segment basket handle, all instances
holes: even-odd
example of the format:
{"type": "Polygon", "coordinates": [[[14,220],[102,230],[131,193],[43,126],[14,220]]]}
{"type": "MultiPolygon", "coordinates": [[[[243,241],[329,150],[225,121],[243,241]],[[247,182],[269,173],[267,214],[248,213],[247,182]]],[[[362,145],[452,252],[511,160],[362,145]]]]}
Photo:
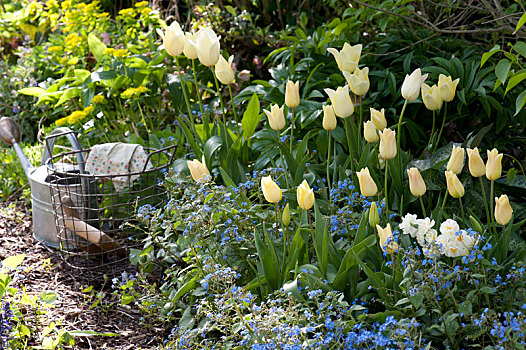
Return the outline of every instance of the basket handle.
{"type": "Polygon", "coordinates": [[[83,150],[78,139],[75,134],[72,130],[66,127],[61,127],[53,130],[45,139],[45,146],[41,163],[41,165],[45,165],[48,159],[50,159],[52,154],[56,138],[62,136],[66,136],[70,142],[74,150],[77,151],[76,154],[78,164],[80,173],[84,175],[85,171],[84,165],[85,165],[84,157],[82,152],[83,150]]]}

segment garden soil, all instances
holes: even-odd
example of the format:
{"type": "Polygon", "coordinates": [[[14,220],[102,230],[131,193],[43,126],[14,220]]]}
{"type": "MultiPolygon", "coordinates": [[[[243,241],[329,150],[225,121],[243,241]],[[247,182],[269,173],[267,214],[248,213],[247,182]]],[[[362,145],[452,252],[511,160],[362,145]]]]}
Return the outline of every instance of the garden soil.
{"type": "MultiPolygon", "coordinates": [[[[58,252],[40,243],[33,238],[32,231],[31,211],[24,203],[7,204],[0,202],[0,260],[19,254],[27,254],[22,266],[27,269],[15,278],[13,287],[20,289],[24,286],[28,295],[33,297],[44,291],[54,291],[58,298],[44,316],[44,322],[54,321],[59,327],[67,330],[92,331],[118,334],[118,336],[103,336],[75,337],[74,349],[113,349],[117,350],[140,349],[152,349],[166,338],[167,332],[164,327],[140,324],[141,315],[131,307],[122,306],[112,293],[110,277],[105,283],[103,278],[94,278],[72,269],[63,263],[58,252]],[[103,296],[99,305],[95,307],[90,307],[98,300],[82,290],[93,285],[94,294],[102,291],[103,296]]],[[[34,322],[34,313],[29,310],[21,310],[30,323],[34,322]]],[[[41,345],[38,334],[31,339],[30,345],[37,346],[41,345]]]]}

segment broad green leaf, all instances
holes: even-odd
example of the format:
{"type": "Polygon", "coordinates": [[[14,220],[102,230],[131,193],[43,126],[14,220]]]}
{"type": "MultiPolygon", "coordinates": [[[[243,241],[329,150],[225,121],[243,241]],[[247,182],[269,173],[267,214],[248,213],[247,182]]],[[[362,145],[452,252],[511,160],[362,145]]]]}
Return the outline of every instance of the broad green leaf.
{"type": "Polygon", "coordinates": [[[92,33],[91,32],[88,36],[88,45],[90,50],[97,61],[97,62],[100,61],[103,56],[105,51],[107,48],[105,44],[100,40],[92,33]]]}
{"type": "Polygon", "coordinates": [[[489,58],[496,53],[500,51],[500,47],[499,45],[495,45],[490,51],[484,53],[481,60],[480,67],[482,67],[489,58]]]}
{"type": "Polygon", "coordinates": [[[270,250],[265,244],[261,238],[260,234],[257,230],[255,233],[255,243],[259,258],[263,266],[264,274],[272,289],[276,291],[279,287],[279,262],[274,261],[274,256],[270,250]]]}
{"type": "Polygon", "coordinates": [[[58,101],[55,105],[55,107],[57,107],[67,102],[70,98],[77,97],[80,95],[81,91],[81,89],[76,87],[68,89],[62,94],[62,95],[58,101]]]}
{"type": "Polygon", "coordinates": [[[32,87],[28,88],[25,88],[18,90],[18,93],[25,95],[39,97],[47,93],[47,90],[44,89],[39,87],[32,87]]]}
{"type": "Polygon", "coordinates": [[[36,33],[38,32],[38,28],[36,26],[26,23],[20,23],[19,26],[24,33],[30,36],[33,41],[35,40],[36,33]]]}
{"type": "Polygon", "coordinates": [[[498,79],[504,84],[507,78],[510,69],[511,63],[508,59],[503,59],[498,62],[498,63],[495,68],[495,73],[498,79]]]}
{"type": "Polygon", "coordinates": [[[254,133],[259,122],[261,118],[260,113],[259,101],[258,97],[256,93],[254,93],[251,98],[246,110],[243,115],[242,122],[243,135],[245,139],[249,139],[254,133]]]}
{"type": "Polygon", "coordinates": [[[525,78],[526,80],[526,71],[522,71],[519,73],[514,75],[509,79],[505,92],[506,93],[509,91],[524,80],[525,78]]]}
{"type": "Polygon", "coordinates": [[[519,95],[516,100],[516,110],[514,116],[516,116],[523,108],[526,103],[526,90],[519,94],[519,95]]]}
{"type": "Polygon", "coordinates": [[[522,42],[517,42],[513,47],[514,50],[518,52],[518,53],[524,57],[526,57],[526,43],[521,41],[522,42]]]}
{"type": "Polygon", "coordinates": [[[198,275],[196,275],[196,276],[182,286],[181,287],[177,292],[174,297],[172,301],[173,302],[177,301],[178,299],[184,295],[197,287],[198,285],[197,281],[198,275]]]}
{"type": "Polygon", "coordinates": [[[104,333],[93,331],[68,331],[69,334],[73,336],[80,336],[84,337],[97,336],[120,336],[119,334],[113,333],[108,333],[110,332],[104,333]]]}
{"type": "Polygon", "coordinates": [[[521,17],[517,23],[515,30],[513,33],[514,35],[526,22],[526,11],[521,17]]]}
{"type": "Polygon", "coordinates": [[[25,254],[19,254],[21,255],[17,255],[9,257],[5,259],[0,263],[2,263],[2,267],[6,267],[10,269],[11,270],[13,270],[19,266],[22,262],[26,256],[25,254]]]}

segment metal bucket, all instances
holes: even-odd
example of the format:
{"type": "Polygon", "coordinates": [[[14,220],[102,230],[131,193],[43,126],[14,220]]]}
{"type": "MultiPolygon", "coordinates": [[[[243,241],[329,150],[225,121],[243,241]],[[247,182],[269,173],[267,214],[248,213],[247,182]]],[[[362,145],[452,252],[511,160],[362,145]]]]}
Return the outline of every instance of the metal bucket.
{"type": "MultiPolygon", "coordinates": [[[[39,167],[34,167],[29,161],[23,152],[19,144],[21,132],[16,122],[9,118],[5,117],[0,119],[0,138],[7,144],[13,146],[31,186],[31,197],[33,217],[33,234],[35,239],[51,247],[57,248],[61,239],[57,235],[56,225],[51,196],[61,190],[71,191],[73,193],[83,193],[82,189],[83,183],[76,183],[66,182],[62,184],[58,181],[56,186],[63,186],[60,188],[53,188],[50,184],[51,179],[48,176],[48,171],[45,164],[52,155],[55,141],[57,137],[66,136],[70,142],[72,147],[76,152],[76,164],[60,163],[53,164],[59,169],[69,172],[77,172],[84,173],[84,159],[81,146],[73,131],[68,128],[58,128],[52,131],[46,139],[42,162],[39,167]]],[[[82,200],[82,198],[73,195],[71,199],[80,207],[88,207],[82,200]]]]}

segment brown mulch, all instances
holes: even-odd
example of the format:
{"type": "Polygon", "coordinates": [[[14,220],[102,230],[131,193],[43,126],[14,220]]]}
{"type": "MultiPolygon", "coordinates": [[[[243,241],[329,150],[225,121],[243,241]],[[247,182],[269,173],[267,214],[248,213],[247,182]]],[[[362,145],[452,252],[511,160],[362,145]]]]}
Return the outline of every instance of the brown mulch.
{"type": "MultiPolygon", "coordinates": [[[[45,316],[47,320],[57,322],[59,328],[69,330],[94,331],[103,333],[112,332],[120,336],[107,336],[75,337],[75,349],[113,349],[117,350],[140,349],[152,349],[166,338],[167,330],[160,327],[146,326],[140,324],[141,313],[129,306],[122,306],[113,294],[111,276],[105,283],[103,278],[87,275],[71,268],[62,261],[58,252],[44,245],[33,238],[31,215],[30,209],[21,202],[8,204],[0,202],[0,260],[19,254],[27,254],[22,266],[28,270],[15,279],[13,287],[20,289],[23,285],[29,296],[39,295],[42,291],[52,291],[58,294],[58,298],[45,316]],[[83,293],[84,288],[93,286],[94,294],[100,292],[104,293],[98,306],[90,308],[97,300],[91,293],[83,293]],[[46,259],[50,259],[50,264],[45,264],[46,259]]],[[[36,337],[34,345],[41,345],[36,337]]]]}

